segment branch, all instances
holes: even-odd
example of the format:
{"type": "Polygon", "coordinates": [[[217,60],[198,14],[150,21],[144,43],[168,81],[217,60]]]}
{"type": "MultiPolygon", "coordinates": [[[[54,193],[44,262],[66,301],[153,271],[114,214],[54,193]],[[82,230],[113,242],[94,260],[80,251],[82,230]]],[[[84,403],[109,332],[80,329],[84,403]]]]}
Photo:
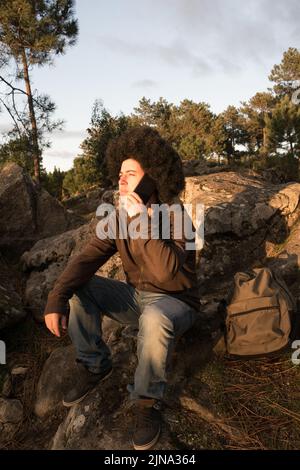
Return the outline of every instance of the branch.
{"type": "Polygon", "coordinates": [[[28,94],[23,90],[19,88],[14,87],[13,85],[6,80],[0,75],[0,80],[6,84],[6,85],[10,87],[13,92],[18,91],[28,96],[28,94]]]}
{"type": "Polygon", "coordinates": [[[17,122],[14,116],[11,111],[2,98],[0,98],[0,100],[4,106],[11,117],[16,127],[18,133],[21,139],[21,135],[22,135],[17,122]]]}
{"type": "MultiPolygon", "coordinates": [[[[25,91],[13,86],[12,84],[7,81],[4,77],[0,75],[0,80],[10,87],[11,90],[10,93],[7,93],[7,96],[11,95],[12,97],[12,104],[15,114],[16,115],[18,120],[22,125],[27,135],[28,132],[24,123],[22,119],[19,114],[15,101],[15,93],[17,92],[21,92],[19,93],[28,95],[25,91]]],[[[21,132],[16,119],[8,105],[5,103],[3,99],[1,99],[1,101],[11,117],[12,118],[15,125],[20,136],[21,136],[21,132]]]]}
{"type": "MultiPolygon", "coordinates": [[[[16,92],[20,92],[20,93],[25,95],[28,96],[28,93],[25,91],[19,88],[15,87],[0,75],[0,80],[10,87],[11,91],[12,92],[8,93],[13,95],[16,92]]],[[[47,105],[45,105],[37,99],[32,96],[33,101],[44,111],[47,111],[47,105]]]]}
{"type": "Polygon", "coordinates": [[[28,134],[28,131],[26,127],[22,118],[21,118],[16,106],[15,99],[15,93],[13,89],[12,94],[12,98],[13,108],[17,117],[18,117],[18,120],[22,125],[24,129],[26,134],[28,134]]]}
{"type": "Polygon", "coordinates": [[[261,443],[257,439],[253,438],[246,433],[230,425],[228,425],[219,417],[198,403],[192,398],[186,396],[182,396],[180,400],[182,407],[187,410],[195,413],[202,419],[220,431],[222,434],[227,436],[230,440],[239,444],[240,445],[248,446],[251,445],[261,449],[262,447],[261,443]]]}

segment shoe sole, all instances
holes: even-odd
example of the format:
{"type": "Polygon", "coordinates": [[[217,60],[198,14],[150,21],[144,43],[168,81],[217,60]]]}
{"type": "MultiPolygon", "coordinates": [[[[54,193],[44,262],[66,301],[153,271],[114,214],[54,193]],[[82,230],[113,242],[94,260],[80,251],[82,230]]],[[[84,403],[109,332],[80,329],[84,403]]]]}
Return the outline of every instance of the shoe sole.
{"type": "Polygon", "coordinates": [[[82,396],[76,400],[75,400],[71,402],[66,402],[63,400],[62,402],[63,406],[68,407],[66,408],[71,407],[79,403],[84,400],[85,397],[90,393],[96,389],[99,384],[99,383],[103,382],[108,378],[109,378],[112,373],[112,369],[107,375],[100,380],[99,381],[93,388],[89,390],[82,396]]]}
{"type": "Polygon", "coordinates": [[[154,446],[157,442],[160,436],[161,432],[161,427],[158,432],[151,442],[148,443],[143,445],[138,445],[133,442],[135,441],[132,441],[133,446],[135,450],[147,450],[154,446]]]}

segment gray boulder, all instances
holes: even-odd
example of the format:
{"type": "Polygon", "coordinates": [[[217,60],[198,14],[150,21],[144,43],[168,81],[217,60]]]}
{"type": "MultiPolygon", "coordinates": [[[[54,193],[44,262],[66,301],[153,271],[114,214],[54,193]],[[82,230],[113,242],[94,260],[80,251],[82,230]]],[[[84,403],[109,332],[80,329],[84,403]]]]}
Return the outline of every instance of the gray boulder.
{"type": "Polygon", "coordinates": [[[14,277],[14,273],[10,271],[10,270],[6,263],[0,257],[0,330],[4,328],[12,326],[18,322],[26,316],[26,311],[22,303],[22,299],[20,294],[17,290],[16,280],[14,277]]]}
{"type": "MultiPolygon", "coordinates": [[[[295,224],[290,234],[284,243],[283,243],[278,246],[274,246],[270,245],[268,248],[266,261],[269,266],[281,272],[281,274],[289,284],[296,282],[295,284],[299,286],[300,252],[300,228],[299,224],[295,224]]],[[[300,297],[300,287],[298,287],[299,295],[300,297]]]]}
{"type": "Polygon", "coordinates": [[[80,215],[86,219],[91,219],[95,214],[96,210],[100,203],[103,195],[106,189],[101,188],[97,188],[87,191],[86,193],[63,200],[62,203],[66,209],[70,209],[77,214],[80,215]]]}
{"type": "Polygon", "coordinates": [[[18,430],[22,422],[23,418],[23,405],[19,400],[13,399],[0,398],[0,446],[12,439],[15,434],[18,430]]]}
{"type": "Polygon", "coordinates": [[[45,190],[37,187],[26,172],[15,163],[9,163],[2,168],[0,172],[0,218],[2,222],[0,229],[0,248],[3,250],[9,250],[10,254],[17,256],[21,254],[24,250],[30,248],[37,240],[57,234],[78,226],[83,223],[82,219],[68,211],[54,198],[45,190]]]}
{"type": "Polygon", "coordinates": [[[73,346],[72,345],[65,347],[61,347],[54,350],[44,364],[42,373],[38,383],[36,399],[34,410],[36,415],[40,417],[44,417],[56,407],[62,400],[63,395],[69,388],[74,378],[76,368],[75,359],[75,352],[73,346]]]}
{"type": "Polygon", "coordinates": [[[204,240],[204,246],[199,258],[198,272],[199,280],[204,289],[211,283],[220,282],[237,271],[249,267],[252,263],[265,260],[269,247],[281,243],[286,239],[298,216],[299,210],[300,184],[294,183],[279,185],[268,183],[258,176],[252,175],[243,175],[233,172],[225,172],[205,176],[186,178],[186,186],[183,198],[185,203],[190,204],[194,207],[198,204],[203,204],[205,213],[204,226],[205,235],[204,240]]]}
{"type": "MultiPolygon", "coordinates": [[[[51,354],[45,363],[37,387],[37,392],[34,410],[36,415],[43,418],[50,414],[56,408],[61,405],[64,393],[69,389],[76,376],[75,351],[73,345],[57,348],[51,354]]],[[[104,340],[109,344],[113,344],[119,336],[120,325],[116,322],[108,317],[104,317],[102,325],[103,335],[104,340]]]]}

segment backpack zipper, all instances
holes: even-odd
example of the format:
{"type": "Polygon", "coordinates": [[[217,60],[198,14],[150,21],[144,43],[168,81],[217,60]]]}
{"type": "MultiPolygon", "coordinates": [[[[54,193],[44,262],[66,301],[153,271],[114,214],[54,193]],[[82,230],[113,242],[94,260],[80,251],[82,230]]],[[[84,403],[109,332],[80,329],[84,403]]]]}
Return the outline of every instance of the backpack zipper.
{"type": "Polygon", "coordinates": [[[239,316],[241,316],[247,314],[252,313],[263,310],[275,310],[280,308],[279,304],[278,306],[271,306],[262,308],[262,307],[257,308],[248,310],[248,311],[239,312],[234,314],[229,314],[228,317],[229,319],[232,318],[239,316]]]}

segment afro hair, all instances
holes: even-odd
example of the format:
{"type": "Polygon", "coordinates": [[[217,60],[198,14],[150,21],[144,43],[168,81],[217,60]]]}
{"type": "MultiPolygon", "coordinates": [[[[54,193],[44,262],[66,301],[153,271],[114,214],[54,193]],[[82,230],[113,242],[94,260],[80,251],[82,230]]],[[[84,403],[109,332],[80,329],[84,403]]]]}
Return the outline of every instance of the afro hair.
{"type": "Polygon", "coordinates": [[[129,158],[133,158],[139,162],[145,172],[153,178],[156,183],[159,200],[163,203],[171,204],[185,187],[185,182],[181,158],[169,143],[161,137],[159,133],[153,128],[146,126],[139,126],[130,128],[109,143],[106,153],[106,163],[110,179],[114,184],[117,183],[120,169],[123,161],[129,158]]]}

